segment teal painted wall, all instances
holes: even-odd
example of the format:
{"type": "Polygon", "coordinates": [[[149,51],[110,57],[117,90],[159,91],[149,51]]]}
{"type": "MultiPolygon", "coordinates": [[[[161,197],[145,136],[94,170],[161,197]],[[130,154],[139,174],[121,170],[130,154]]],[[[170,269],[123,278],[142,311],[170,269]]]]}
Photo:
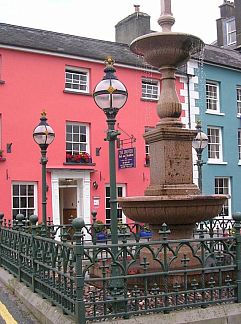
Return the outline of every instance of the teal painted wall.
{"type": "Polygon", "coordinates": [[[214,194],[215,177],[231,177],[231,213],[241,212],[241,165],[238,165],[238,142],[237,138],[238,134],[238,129],[241,129],[241,119],[237,117],[236,88],[241,85],[241,72],[221,67],[204,64],[204,68],[199,70],[199,82],[200,97],[199,101],[200,113],[200,118],[202,122],[202,130],[207,134],[207,126],[213,126],[222,127],[223,159],[228,164],[209,164],[208,161],[208,150],[203,151],[203,160],[207,163],[203,167],[203,194],[214,194]],[[210,114],[206,112],[206,80],[218,82],[219,84],[220,96],[220,113],[224,115],[210,114]]]}

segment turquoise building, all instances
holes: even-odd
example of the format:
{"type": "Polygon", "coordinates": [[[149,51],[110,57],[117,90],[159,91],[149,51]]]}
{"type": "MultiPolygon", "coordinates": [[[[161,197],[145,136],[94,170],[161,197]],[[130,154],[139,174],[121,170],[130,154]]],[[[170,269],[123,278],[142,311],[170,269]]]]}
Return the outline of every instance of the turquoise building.
{"type": "Polygon", "coordinates": [[[214,46],[208,45],[205,46],[203,63],[199,64],[198,74],[199,84],[199,115],[196,115],[196,119],[200,119],[202,124],[202,131],[206,133],[208,137],[208,147],[203,151],[202,158],[206,163],[202,168],[202,173],[203,179],[202,184],[203,194],[230,194],[230,199],[224,207],[222,213],[226,216],[230,216],[236,212],[241,212],[241,54],[240,50],[241,40],[240,25],[241,15],[241,0],[233,2],[225,2],[220,6],[221,18],[217,20],[217,42],[214,46]]]}

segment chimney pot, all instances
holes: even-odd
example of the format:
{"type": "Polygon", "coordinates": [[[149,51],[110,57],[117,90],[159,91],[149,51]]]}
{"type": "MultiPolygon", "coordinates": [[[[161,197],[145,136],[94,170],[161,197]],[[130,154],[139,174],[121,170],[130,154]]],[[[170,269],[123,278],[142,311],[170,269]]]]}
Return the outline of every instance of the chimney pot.
{"type": "Polygon", "coordinates": [[[137,13],[141,12],[140,11],[140,5],[134,5],[135,11],[137,13]]]}

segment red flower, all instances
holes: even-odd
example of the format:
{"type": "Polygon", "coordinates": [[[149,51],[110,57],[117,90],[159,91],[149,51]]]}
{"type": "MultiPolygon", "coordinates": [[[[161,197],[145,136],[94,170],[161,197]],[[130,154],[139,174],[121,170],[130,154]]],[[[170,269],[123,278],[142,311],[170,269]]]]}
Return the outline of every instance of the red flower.
{"type": "Polygon", "coordinates": [[[72,162],[70,161],[77,163],[88,163],[92,160],[91,159],[90,155],[86,152],[79,152],[81,153],[77,154],[66,153],[66,158],[67,162],[72,162]]]}

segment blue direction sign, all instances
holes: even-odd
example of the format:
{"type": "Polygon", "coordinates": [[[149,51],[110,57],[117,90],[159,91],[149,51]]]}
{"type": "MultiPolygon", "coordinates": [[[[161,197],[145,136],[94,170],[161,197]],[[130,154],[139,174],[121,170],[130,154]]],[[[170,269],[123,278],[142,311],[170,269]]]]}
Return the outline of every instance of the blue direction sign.
{"type": "Polygon", "coordinates": [[[136,167],[136,152],[135,148],[125,148],[127,149],[122,149],[118,150],[118,165],[119,169],[130,168],[132,168],[136,167]]]}

